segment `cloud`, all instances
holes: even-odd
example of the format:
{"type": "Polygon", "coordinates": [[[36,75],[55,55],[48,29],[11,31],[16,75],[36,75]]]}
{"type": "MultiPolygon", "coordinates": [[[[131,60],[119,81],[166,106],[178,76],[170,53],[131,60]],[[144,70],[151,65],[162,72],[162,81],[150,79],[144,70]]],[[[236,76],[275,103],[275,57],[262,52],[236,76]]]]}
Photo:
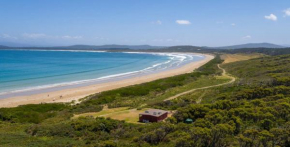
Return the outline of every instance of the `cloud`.
{"type": "Polygon", "coordinates": [[[270,16],[265,16],[265,20],[266,19],[274,21],[278,21],[276,20],[278,19],[276,15],[272,14],[268,15],[270,16]]]}
{"type": "Polygon", "coordinates": [[[233,26],[236,26],[236,24],[234,23],[230,24],[233,26]]]}
{"type": "Polygon", "coordinates": [[[161,25],[162,23],[162,21],[158,20],[151,23],[154,24],[161,25]]]}
{"type": "Polygon", "coordinates": [[[287,9],[283,11],[285,13],[284,17],[289,16],[290,16],[290,8],[287,9]]]}
{"type": "Polygon", "coordinates": [[[169,39],[157,39],[151,40],[154,42],[179,42],[179,40],[174,40],[176,39],[167,38],[169,39]]]}
{"type": "Polygon", "coordinates": [[[82,36],[69,36],[71,35],[57,36],[48,35],[41,33],[34,33],[28,34],[30,33],[26,33],[22,34],[23,38],[30,39],[63,39],[68,40],[77,39],[81,39],[84,37],[82,36]]]}
{"type": "Polygon", "coordinates": [[[8,34],[2,34],[1,36],[0,34],[0,38],[7,39],[14,39],[15,40],[19,38],[12,36],[8,34]]]}
{"type": "Polygon", "coordinates": [[[182,25],[190,25],[192,23],[190,21],[186,20],[176,20],[176,23],[182,25]]]}
{"type": "Polygon", "coordinates": [[[82,39],[84,37],[80,36],[72,36],[67,35],[60,37],[63,39],[82,39]]]}
{"type": "Polygon", "coordinates": [[[109,40],[109,38],[101,37],[96,37],[93,39],[105,40],[109,40]]]}
{"type": "Polygon", "coordinates": [[[152,41],[157,42],[163,42],[163,39],[155,39],[152,41]]]}
{"type": "Polygon", "coordinates": [[[25,38],[35,39],[44,38],[48,36],[45,34],[40,34],[34,33],[30,34],[28,33],[24,33],[22,36],[25,38]]]}
{"type": "Polygon", "coordinates": [[[248,35],[243,37],[242,38],[242,39],[247,40],[252,38],[252,36],[248,35]]]}

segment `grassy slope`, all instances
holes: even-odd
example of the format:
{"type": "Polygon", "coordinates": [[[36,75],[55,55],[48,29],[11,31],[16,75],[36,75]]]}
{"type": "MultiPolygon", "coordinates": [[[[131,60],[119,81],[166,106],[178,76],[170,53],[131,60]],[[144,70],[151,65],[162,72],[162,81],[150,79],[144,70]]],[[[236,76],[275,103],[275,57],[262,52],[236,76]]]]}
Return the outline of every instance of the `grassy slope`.
{"type": "Polygon", "coordinates": [[[265,56],[266,55],[255,53],[257,54],[225,54],[221,55],[221,58],[225,61],[222,63],[226,64],[224,63],[229,63],[234,62],[247,60],[261,57],[265,56]]]}
{"type": "Polygon", "coordinates": [[[103,109],[102,111],[98,112],[83,113],[83,114],[74,115],[73,119],[76,119],[80,117],[100,117],[111,118],[117,120],[123,120],[129,123],[135,123],[144,124],[138,122],[139,120],[139,114],[145,112],[143,111],[148,110],[148,108],[140,109],[131,109],[127,107],[118,107],[120,108],[103,109]]]}

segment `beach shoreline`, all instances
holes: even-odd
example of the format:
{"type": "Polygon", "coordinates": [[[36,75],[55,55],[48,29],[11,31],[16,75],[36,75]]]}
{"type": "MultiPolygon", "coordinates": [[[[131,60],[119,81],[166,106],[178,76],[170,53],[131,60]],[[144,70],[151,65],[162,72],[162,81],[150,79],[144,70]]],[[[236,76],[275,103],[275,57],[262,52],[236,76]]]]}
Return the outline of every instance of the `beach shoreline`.
{"type": "MultiPolygon", "coordinates": [[[[144,83],[156,80],[182,74],[191,72],[214,58],[213,55],[197,53],[190,53],[190,54],[200,55],[206,56],[204,60],[196,61],[189,63],[177,68],[150,74],[137,77],[133,77],[131,78],[114,81],[103,83],[86,86],[81,87],[58,90],[50,92],[45,92],[37,94],[28,95],[11,97],[3,99],[0,99],[0,108],[5,107],[15,107],[20,105],[31,104],[47,103],[66,102],[76,101],[89,95],[101,92],[115,89],[128,86],[144,83]]],[[[189,53],[185,53],[185,54],[189,54],[189,53]]]]}

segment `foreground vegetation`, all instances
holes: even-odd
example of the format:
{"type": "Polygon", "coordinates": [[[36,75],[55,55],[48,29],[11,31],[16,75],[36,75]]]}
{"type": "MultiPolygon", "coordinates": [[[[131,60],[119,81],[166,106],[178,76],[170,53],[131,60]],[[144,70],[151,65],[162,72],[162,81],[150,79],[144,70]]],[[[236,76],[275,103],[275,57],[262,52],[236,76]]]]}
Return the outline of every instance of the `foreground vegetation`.
{"type": "MultiPolygon", "coordinates": [[[[240,78],[235,84],[208,90],[204,90],[184,96],[172,101],[160,103],[157,106],[164,109],[177,109],[178,111],[170,121],[171,123],[176,124],[183,123],[188,117],[196,121],[192,125],[205,133],[211,135],[206,135],[213,142],[202,142],[206,146],[255,146],[289,146],[290,140],[290,83],[290,55],[282,55],[284,56],[267,57],[245,61],[232,63],[224,65],[227,71],[240,78]],[[203,100],[200,105],[194,104],[201,95],[203,100]]],[[[188,132],[186,140],[192,139],[192,134],[188,132]]],[[[185,146],[191,146],[197,142],[184,143],[185,146]]],[[[207,140],[199,139],[198,142],[207,140]]]]}
{"type": "Polygon", "coordinates": [[[221,74],[221,70],[216,67],[223,61],[218,57],[202,67],[196,72],[159,80],[147,83],[92,95],[84,99],[82,103],[73,106],[62,104],[51,104],[29,105],[13,108],[0,108],[0,145],[5,146],[185,146],[243,146],[247,147],[274,146],[290,146],[290,67],[290,55],[264,57],[245,61],[229,63],[221,66],[238,79],[234,84],[196,91],[165,102],[166,98],[189,89],[220,83],[228,81],[229,80],[215,77],[221,74]],[[173,116],[165,122],[141,125],[105,118],[80,117],[72,119],[73,115],[88,112],[96,112],[101,111],[105,103],[111,108],[122,107],[139,108],[144,106],[172,110],[177,110],[173,116]],[[193,124],[184,123],[187,118],[193,119],[193,124]]]}

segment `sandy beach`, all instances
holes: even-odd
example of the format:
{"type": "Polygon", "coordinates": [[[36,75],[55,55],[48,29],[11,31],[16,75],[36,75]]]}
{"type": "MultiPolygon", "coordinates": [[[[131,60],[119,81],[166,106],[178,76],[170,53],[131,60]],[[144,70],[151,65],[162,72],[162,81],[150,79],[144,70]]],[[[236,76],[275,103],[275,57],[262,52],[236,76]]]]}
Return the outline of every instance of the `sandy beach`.
{"type": "Polygon", "coordinates": [[[205,54],[203,54],[206,58],[203,60],[189,63],[176,69],[151,74],[138,77],[111,82],[81,87],[68,89],[65,89],[57,91],[43,93],[25,96],[9,97],[11,98],[0,99],[0,108],[3,107],[15,107],[20,105],[29,104],[49,103],[60,102],[70,102],[74,100],[77,101],[80,99],[92,94],[98,93],[104,91],[115,89],[132,85],[148,82],[159,79],[173,76],[177,75],[191,72],[197,68],[203,65],[209,61],[214,58],[214,56],[205,54]]]}

